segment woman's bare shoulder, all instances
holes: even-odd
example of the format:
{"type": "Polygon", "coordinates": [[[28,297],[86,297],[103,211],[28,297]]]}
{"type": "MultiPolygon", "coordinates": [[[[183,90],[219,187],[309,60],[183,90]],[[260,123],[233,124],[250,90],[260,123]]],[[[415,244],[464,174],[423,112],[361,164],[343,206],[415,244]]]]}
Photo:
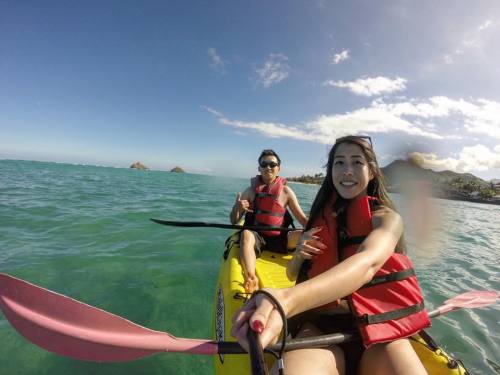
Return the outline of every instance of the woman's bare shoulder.
{"type": "Polygon", "coordinates": [[[372,216],[377,215],[394,214],[392,213],[397,214],[397,212],[393,209],[384,205],[380,204],[372,208],[372,216]]]}
{"type": "Polygon", "coordinates": [[[372,211],[372,220],[375,227],[384,223],[402,223],[402,219],[400,215],[393,209],[384,205],[380,205],[375,211],[372,211]]]}

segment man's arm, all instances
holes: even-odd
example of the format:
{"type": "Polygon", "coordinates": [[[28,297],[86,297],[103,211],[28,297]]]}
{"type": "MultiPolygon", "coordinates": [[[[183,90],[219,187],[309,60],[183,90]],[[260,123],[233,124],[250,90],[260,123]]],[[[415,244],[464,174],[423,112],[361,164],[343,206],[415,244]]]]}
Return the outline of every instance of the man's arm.
{"type": "Polygon", "coordinates": [[[305,227],[308,219],[304,213],[301,207],[295,194],[291,188],[285,185],[284,190],[287,196],[287,205],[290,209],[293,215],[300,223],[303,227],[305,227]]]}

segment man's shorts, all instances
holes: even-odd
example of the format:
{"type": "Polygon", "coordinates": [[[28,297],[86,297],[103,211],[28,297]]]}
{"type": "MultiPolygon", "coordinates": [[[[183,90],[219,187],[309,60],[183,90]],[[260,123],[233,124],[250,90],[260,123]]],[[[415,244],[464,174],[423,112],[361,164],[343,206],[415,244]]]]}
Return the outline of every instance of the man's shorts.
{"type": "Polygon", "coordinates": [[[255,238],[255,245],[254,247],[257,257],[259,257],[263,250],[271,251],[279,253],[284,253],[284,254],[288,253],[287,248],[287,233],[283,232],[278,236],[265,236],[258,232],[254,231],[251,231],[255,238]]]}

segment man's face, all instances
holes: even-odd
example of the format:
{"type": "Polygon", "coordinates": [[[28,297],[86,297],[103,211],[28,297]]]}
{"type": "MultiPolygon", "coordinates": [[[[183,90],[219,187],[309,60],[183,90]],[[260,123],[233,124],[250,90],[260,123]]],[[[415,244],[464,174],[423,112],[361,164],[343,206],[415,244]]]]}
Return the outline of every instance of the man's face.
{"type": "Polygon", "coordinates": [[[260,159],[258,169],[262,177],[265,182],[270,182],[274,180],[277,176],[280,170],[280,166],[278,164],[278,159],[274,156],[265,156],[260,159]]]}

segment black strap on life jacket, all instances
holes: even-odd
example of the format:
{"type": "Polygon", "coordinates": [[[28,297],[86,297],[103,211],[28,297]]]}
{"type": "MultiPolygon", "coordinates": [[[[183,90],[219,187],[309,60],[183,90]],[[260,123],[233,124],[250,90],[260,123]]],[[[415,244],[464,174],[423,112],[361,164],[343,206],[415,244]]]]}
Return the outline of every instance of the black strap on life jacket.
{"type": "Polygon", "coordinates": [[[400,281],[408,278],[412,276],[416,276],[415,272],[413,268],[409,268],[404,270],[387,274],[386,275],[376,276],[369,282],[363,285],[360,289],[371,287],[385,283],[389,282],[400,281]]]}
{"type": "Polygon", "coordinates": [[[271,197],[275,200],[279,199],[278,198],[277,196],[266,192],[255,193],[255,198],[260,197],[262,198],[267,197],[271,197]]]}
{"type": "MultiPolygon", "coordinates": [[[[282,227],[286,228],[290,227],[295,228],[294,221],[293,217],[287,209],[284,214],[284,219],[282,225],[282,227]]],[[[244,225],[250,225],[248,226],[256,225],[255,217],[255,213],[260,213],[263,211],[258,211],[258,208],[254,213],[248,212],[245,215],[244,225]]],[[[283,214],[277,214],[277,216],[283,216],[283,214]]],[[[286,232],[282,232],[285,233],[286,236],[286,232]]]]}
{"type": "Polygon", "coordinates": [[[424,302],[422,302],[417,304],[407,307],[379,314],[370,315],[366,314],[362,316],[356,318],[356,324],[375,324],[398,319],[417,313],[425,308],[424,302]]]}
{"type": "Polygon", "coordinates": [[[341,238],[340,242],[340,246],[345,247],[345,246],[358,245],[362,243],[366,238],[368,236],[355,236],[353,237],[345,237],[341,238]]]}
{"type": "Polygon", "coordinates": [[[280,217],[284,216],[286,214],[284,213],[280,213],[264,210],[259,210],[261,209],[255,211],[256,216],[258,214],[263,214],[271,216],[280,217]]]}

